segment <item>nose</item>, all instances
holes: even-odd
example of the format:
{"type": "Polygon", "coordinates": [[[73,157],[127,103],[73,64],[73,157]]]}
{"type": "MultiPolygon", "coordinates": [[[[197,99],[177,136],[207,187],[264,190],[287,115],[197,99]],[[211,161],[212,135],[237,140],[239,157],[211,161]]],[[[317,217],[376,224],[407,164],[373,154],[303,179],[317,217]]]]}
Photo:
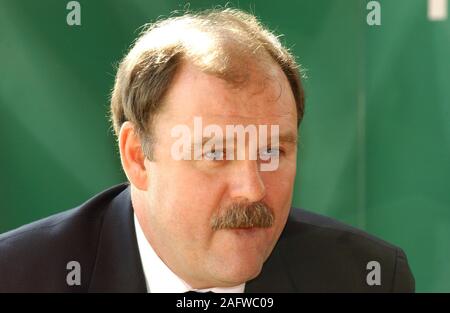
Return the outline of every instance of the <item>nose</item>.
{"type": "Polygon", "coordinates": [[[266,193],[266,189],[263,181],[261,177],[257,161],[251,160],[240,160],[235,162],[235,167],[233,173],[230,178],[231,181],[229,185],[230,187],[230,196],[236,199],[240,199],[244,201],[253,202],[259,201],[265,197],[266,193]]]}

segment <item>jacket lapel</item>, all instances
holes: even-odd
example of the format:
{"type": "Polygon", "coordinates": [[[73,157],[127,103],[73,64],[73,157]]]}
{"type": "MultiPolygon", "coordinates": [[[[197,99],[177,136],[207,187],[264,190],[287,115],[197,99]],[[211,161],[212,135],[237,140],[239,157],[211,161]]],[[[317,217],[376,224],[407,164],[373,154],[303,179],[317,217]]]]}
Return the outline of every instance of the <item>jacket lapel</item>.
{"type": "Polygon", "coordinates": [[[124,190],[111,201],[110,207],[105,210],[97,251],[97,254],[89,287],[89,292],[146,292],[147,290],[136,238],[130,194],[130,186],[124,190]]]}
{"type": "Polygon", "coordinates": [[[254,279],[246,283],[245,293],[268,293],[297,292],[287,270],[287,265],[283,261],[280,244],[277,244],[268,259],[264,264],[261,273],[254,279]]]}

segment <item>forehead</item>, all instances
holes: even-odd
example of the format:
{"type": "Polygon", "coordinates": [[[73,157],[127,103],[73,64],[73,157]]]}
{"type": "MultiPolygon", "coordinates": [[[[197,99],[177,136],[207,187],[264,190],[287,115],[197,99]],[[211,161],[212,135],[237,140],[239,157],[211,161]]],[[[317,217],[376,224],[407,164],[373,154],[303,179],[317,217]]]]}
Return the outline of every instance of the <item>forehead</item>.
{"type": "Polygon", "coordinates": [[[166,94],[164,108],[162,113],[174,122],[191,124],[193,118],[198,115],[205,121],[219,125],[234,124],[276,124],[283,128],[287,127],[296,129],[297,121],[297,116],[295,100],[287,79],[279,66],[274,63],[267,63],[262,71],[256,64],[245,64],[245,80],[240,84],[231,84],[220,78],[203,72],[192,64],[186,62],[181,67],[174,79],[170,88],[166,94]]]}

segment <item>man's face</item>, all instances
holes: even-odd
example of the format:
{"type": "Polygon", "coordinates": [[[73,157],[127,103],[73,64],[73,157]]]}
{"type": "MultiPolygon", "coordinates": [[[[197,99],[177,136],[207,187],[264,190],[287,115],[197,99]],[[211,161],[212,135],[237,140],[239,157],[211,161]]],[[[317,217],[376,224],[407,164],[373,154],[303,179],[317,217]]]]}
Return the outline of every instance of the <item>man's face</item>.
{"type": "MultiPolygon", "coordinates": [[[[285,225],[291,204],[294,180],[296,172],[296,143],[282,138],[297,138],[297,117],[295,101],[287,79],[279,67],[274,64],[267,65],[264,72],[249,64],[250,77],[241,88],[233,88],[223,80],[202,72],[194,66],[187,63],[178,72],[166,97],[163,111],[155,118],[154,131],[156,142],[153,146],[154,157],[152,161],[146,160],[145,165],[149,179],[143,208],[135,208],[138,217],[142,222],[146,236],[161,259],[179,276],[195,288],[202,288],[237,285],[257,276],[277,241],[285,225]],[[251,160],[247,152],[245,160],[231,160],[212,160],[204,157],[200,160],[176,160],[173,156],[172,147],[177,139],[171,136],[171,130],[178,125],[187,125],[194,134],[194,117],[201,117],[203,127],[212,124],[220,125],[225,136],[226,125],[264,125],[279,125],[280,150],[278,167],[272,171],[260,171],[260,160],[251,160]],[[272,212],[274,219],[271,227],[228,228],[216,230],[211,226],[211,220],[233,204],[240,203],[253,203],[258,201],[264,203],[272,212]]],[[[246,149],[249,143],[246,139],[246,149]]]]}

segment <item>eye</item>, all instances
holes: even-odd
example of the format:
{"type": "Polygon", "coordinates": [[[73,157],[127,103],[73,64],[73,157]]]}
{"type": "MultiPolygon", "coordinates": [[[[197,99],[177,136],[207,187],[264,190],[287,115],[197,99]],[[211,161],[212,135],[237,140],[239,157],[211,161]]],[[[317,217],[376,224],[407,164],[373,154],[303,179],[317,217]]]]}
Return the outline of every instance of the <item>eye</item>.
{"type": "Polygon", "coordinates": [[[281,152],[279,148],[275,147],[269,147],[269,148],[261,150],[260,150],[259,154],[261,159],[264,161],[266,161],[272,158],[274,158],[279,157],[280,153],[281,152]]]}
{"type": "Polygon", "coordinates": [[[223,160],[224,158],[224,154],[223,150],[211,150],[213,151],[208,151],[204,153],[204,159],[207,160],[211,161],[218,160],[223,160]]]}

